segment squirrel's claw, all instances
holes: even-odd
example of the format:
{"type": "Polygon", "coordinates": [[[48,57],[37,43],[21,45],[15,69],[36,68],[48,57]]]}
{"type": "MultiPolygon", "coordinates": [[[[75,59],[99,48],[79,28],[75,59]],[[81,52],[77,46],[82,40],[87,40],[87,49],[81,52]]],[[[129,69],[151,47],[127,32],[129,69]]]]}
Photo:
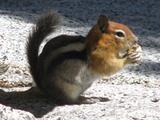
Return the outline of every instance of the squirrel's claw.
{"type": "Polygon", "coordinates": [[[131,61],[131,63],[140,64],[142,61],[142,50],[141,46],[138,45],[134,48],[132,48],[132,52],[130,53],[129,53],[128,57],[131,61]],[[134,50],[133,51],[133,49],[134,49],[134,50]]]}

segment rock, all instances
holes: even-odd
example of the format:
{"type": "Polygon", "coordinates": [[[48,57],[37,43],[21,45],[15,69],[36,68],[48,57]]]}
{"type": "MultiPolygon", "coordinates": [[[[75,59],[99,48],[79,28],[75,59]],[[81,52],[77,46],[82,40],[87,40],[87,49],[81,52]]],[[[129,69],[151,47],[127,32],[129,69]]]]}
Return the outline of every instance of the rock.
{"type": "Polygon", "coordinates": [[[1,120],[35,120],[35,118],[31,113],[24,111],[20,110],[16,110],[10,107],[7,107],[0,104],[0,116],[1,120]]]}

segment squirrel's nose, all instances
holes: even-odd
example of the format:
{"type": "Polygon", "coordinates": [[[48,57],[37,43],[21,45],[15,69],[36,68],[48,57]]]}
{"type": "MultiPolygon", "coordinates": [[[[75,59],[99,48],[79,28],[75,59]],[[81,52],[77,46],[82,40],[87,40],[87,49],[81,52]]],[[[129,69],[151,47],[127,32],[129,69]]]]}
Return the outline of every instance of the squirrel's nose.
{"type": "Polygon", "coordinates": [[[138,37],[135,36],[135,41],[138,42],[138,37]]]}
{"type": "Polygon", "coordinates": [[[138,37],[135,36],[135,45],[138,41],[138,37]]]}

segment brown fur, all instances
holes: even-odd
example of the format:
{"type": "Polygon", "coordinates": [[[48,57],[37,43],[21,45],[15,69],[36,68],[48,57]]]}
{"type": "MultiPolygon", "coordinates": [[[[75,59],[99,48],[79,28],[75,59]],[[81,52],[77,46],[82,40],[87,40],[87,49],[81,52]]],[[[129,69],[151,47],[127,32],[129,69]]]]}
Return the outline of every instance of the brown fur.
{"type": "Polygon", "coordinates": [[[90,61],[90,65],[93,71],[97,72],[98,74],[105,75],[111,75],[115,73],[121,69],[127,64],[131,63],[127,58],[123,58],[119,55],[119,51],[123,50],[127,50],[132,48],[132,47],[136,42],[137,38],[128,27],[122,24],[106,20],[108,18],[104,19],[104,16],[101,16],[98,21],[97,23],[91,30],[86,38],[86,40],[89,50],[88,48],[88,53],[90,61]],[[122,30],[126,33],[126,37],[122,40],[115,38],[115,34],[116,30],[122,30]],[[100,25],[106,26],[103,33],[99,28],[100,28],[100,25]]]}

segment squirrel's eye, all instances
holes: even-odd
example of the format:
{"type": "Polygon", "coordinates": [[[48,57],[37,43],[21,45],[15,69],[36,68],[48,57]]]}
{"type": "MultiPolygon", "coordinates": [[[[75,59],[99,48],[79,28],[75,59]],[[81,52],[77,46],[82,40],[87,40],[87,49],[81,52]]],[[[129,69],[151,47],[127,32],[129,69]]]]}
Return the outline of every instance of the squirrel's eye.
{"type": "Polygon", "coordinates": [[[117,37],[115,38],[123,39],[125,36],[125,32],[121,30],[116,30],[115,36],[117,37]]]}

